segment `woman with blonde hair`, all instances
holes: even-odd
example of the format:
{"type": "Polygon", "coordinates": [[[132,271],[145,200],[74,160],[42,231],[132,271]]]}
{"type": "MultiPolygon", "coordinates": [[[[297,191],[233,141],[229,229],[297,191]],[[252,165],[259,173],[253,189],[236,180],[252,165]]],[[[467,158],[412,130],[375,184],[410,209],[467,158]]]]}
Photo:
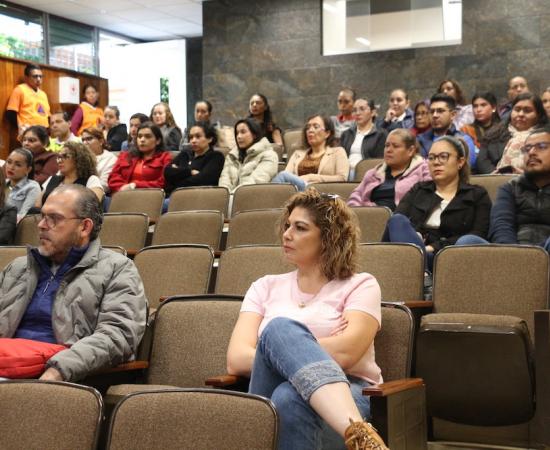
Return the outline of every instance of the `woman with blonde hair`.
{"type": "Polygon", "coordinates": [[[96,162],[96,157],[92,152],[85,144],[78,142],[67,142],[57,156],[59,175],[55,175],[49,178],[43,185],[43,195],[37,199],[35,206],[39,208],[43,205],[50,194],[57,186],[64,184],[80,184],[92,190],[95,194],[100,202],[103,200],[104,192],[100,179],[97,175],[96,162]]]}
{"type": "Polygon", "coordinates": [[[182,139],[182,134],[180,129],[176,123],[173,115],[168,104],[164,102],[159,102],[153,106],[150,115],[150,120],[159,127],[162,133],[165,150],[172,151],[178,151],[180,143],[182,139]]]}
{"type": "Polygon", "coordinates": [[[381,324],[381,292],[375,277],[366,273],[356,273],[356,254],[359,231],[354,214],[340,198],[309,189],[293,196],[285,206],[280,227],[284,257],[298,269],[287,274],[266,276],[253,283],[245,297],[229,344],[227,360],[229,374],[250,376],[249,392],[270,398],[276,406],[280,419],[279,449],[319,449],[323,432],[328,426],[337,433],[350,449],[387,449],[374,427],[362,419],[370,415],[370,401],[362,395],[362,387],[382,381],[381,372],[374,359],[374,338],[381,324]]]}

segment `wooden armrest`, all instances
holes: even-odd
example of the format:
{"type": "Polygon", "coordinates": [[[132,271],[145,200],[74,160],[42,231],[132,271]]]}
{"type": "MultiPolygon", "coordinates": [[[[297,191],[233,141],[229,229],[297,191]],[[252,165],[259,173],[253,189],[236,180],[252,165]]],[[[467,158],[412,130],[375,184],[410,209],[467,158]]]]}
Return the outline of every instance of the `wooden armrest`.
{"type": "Polygon", "coordinates": [[[159,303],[161,303],[165,301],[165,300],[169,298],[169,296],[161,296],[159,299],[159,303]]]}
{"type": "Polygon", "coordinates": [[[139,250],[137,249],[126,249],[127,256],[130,258],[131,257],[133,258],[137,254],[139,250]]]}
{"type": "Polygon", "coordinates": [[[364,388],[362,392],[364,396],[365,395],[377,397],[384,397],[389,395],[407,390],[416,388],[420,387],[424,385],[423,379],[419,378],[408,378],[406,379],[396,380],[364,388]]]}
{"type": "Polygon", "coordinates": [[[422,308],[433,308],[434,303],[433,302],[433,301],[420,300],[418,301],[407,301],[403,303],[405,307],[406,306],[411,309],[422,308]]]}
{"type": "Polygon", "coordinates": [[[97,373],[106,374],[119,372],[132,371],[147,369],[149,365],[149,361],[133,361],[131,362],[124,363],[112,368],[107,368],[100,371],[97,373]]]}
{"type": "Polygon", "coordinates": [[[223,252],[224,251],[219,250],[215,250],[214,253],[215,258],[220,258],[223,252]]]}
{"type": "Polygon", "coordinates": [[[235,385],[240,382],[245,382],[246,378],[241,376],[231,375],[226,374],[226,375],[211,377],[205,380],[205,385],[210,386],[217,387],[221,388],[235,385]]]}

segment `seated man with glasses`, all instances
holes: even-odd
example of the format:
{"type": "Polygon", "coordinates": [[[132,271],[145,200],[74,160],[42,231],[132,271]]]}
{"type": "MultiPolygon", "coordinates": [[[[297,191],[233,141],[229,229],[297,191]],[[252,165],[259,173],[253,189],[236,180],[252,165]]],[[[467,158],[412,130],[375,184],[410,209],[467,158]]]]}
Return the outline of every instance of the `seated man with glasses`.
{"type": "Polygon", "coordinates": [[[467,144],[469,149],[469,159],[470,167],[474,168],[479,149],[475,145],[470,136],[456,129],[453,123],[456,113],[456,102],[454,98],[444,94],[436,94],[431,97],[429,110],[431,129],[421,134],[417,137],[421,150],[421,154],[425,159],[430,151],[433,142],[443,136],[461,137],[467,144]]]}
{"type": "MultiPolygon", "coordinates": [[[[496,200],[491,211],[489,235],[490,242],[501,244],[521,244],[540,245],[550,252],[550,125],[532,130],[521,149],[524,158],[525,166],[524,174],[511,180],[499,188],[496,200]]],[[[457,245],[465,245],[487,243],[487,241],[475,236],[467,235],[458,240],[457,245]]]]}
{"type": "Polygon", "coordinates": [[[96,195],[89,189],[76,183],[58,186],[49,196],[43,207],[37,224],[40,242],[38,248],[30,248],[27,256],[15,259],[0,275],[0,338],[18,338],[67,346],[47,360],[41,380],[77,381],[100,369],[115,366],[134,358],[145,329],[147,304],[141,279],[132,261],[120,254],[102,248],[98,236],[103,220],[102,211],[96,195]]]}
{"type": "Polygon", "coordinates": [[[11,95],[6,108],[6,118],[13,125],[18,127],[18,135],[22,135],[26,128],[35,125],[39,125],[48,128],[49,124],[50,107],[47,94],[40,89],[43,79],[43,74],[41,68],[35,64],[29,64],[24,68],[25,83],[20,84],[15,87],[11,95]]]}

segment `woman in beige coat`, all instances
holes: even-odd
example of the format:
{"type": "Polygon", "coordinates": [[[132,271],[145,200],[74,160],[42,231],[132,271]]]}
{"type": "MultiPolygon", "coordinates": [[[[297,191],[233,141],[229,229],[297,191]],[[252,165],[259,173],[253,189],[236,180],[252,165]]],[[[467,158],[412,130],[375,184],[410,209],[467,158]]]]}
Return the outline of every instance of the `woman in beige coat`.
{"type": "Polygon", "coordinates": [[[262,136],[262,132],[259,124],[253,118],[246,118],[238,121],[235,125],[235,135],[237,146],[228,153],[225,160],[224,167],[219,180],[219,186],[226,186],[232,193],[239,185],[251,184],[268,183],[278,171],[278,156],[267,139],[262,136]]]}
{"type": "Polygon", "coordinates": [[[349,161],[345,150],[341,147],[329,147],[335,132],[333,123],[328,117],[316,115],[308,119],[303,132],[305,141],[310,147],[306,150],[296,150],[292,155],[287,165],[286,169],[273,178],[272,183],[292,183],[302,192],[310,183],[323,182],[333,182],[346,181],[349,173],[349,161]]]}

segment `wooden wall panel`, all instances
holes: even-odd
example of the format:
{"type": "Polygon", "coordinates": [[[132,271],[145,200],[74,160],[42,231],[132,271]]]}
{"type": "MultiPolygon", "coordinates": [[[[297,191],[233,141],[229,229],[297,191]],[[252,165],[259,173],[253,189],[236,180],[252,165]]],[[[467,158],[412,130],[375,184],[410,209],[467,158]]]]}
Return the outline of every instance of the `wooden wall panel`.
{"type": "MultiPolygon", "coordinates": [[[[16,85],[24,82],[24,71],[27,61],[19,60],[0,56],[0,111],[2,115],[0,125],[0,158],[5,159],[10,150],[18,146],[17,135],[17,130],[9,124],[5,117],[5,109],[12,91],[16,85]]],[[[80,79],[80,89],[86,84],[94,84],[99,90],[100,95],[99,100],[99,106],[104,107],[108,104],[108,80],[103,78],[45,65],[40,65],[44,74],[44,78],[42,88],[48,95],[50,106],[52,111],[60,110],[65,110],[72,114],[78,105],[64,104],[59,104],[58,78],[68,76],[80,79]]]]}

